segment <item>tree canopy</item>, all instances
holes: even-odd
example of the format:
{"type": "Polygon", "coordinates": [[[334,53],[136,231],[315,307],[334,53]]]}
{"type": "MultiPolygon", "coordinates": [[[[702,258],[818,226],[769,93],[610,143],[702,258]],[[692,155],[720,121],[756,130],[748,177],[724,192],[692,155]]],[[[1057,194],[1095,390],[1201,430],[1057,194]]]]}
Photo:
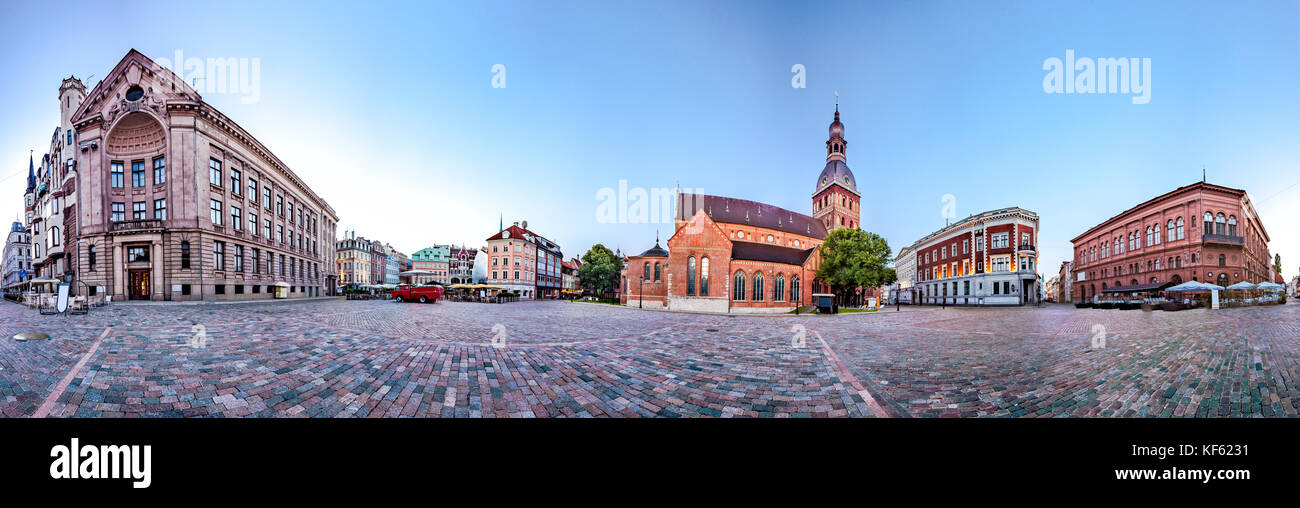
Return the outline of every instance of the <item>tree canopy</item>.
{"type": "Polygon", "coordinates": [[[877,234],[854,228],[841,228],[833,231],[827,236],[820,249],[822,259],[816,275],[819,279],[837,289],[849,289],[859,287],[869,288],[889,285],[897,280],[895,270],[887,266],[892,259],[892,252],[886,240],[877,234]]]}
{"type": "Polygon", "coordinates": [[[622,259],[602,244],[596,244],[580,257],[583,264],[579,267],[578,275],[584,288],[589,289],[601,296],[619,285],[619,279],[622,268],[622,259]]]}

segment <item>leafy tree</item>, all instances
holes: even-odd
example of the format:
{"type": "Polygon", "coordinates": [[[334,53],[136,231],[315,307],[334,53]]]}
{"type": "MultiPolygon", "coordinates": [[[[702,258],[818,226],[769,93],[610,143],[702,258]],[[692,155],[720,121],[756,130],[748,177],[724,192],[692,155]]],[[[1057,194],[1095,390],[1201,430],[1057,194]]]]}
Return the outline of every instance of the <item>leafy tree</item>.
{"type": "Polygon", "coordinates": [[[579,268],[578,273],[582,286],[602,296],[618,286],[620,274],[623,267],[621,258],[601,244],[596,244],[581,256],[582,264],[579,268]]]}
{"type": "Polygon", "coordinates": [[[1275,253],[1274,267],[1276,274],[1282,274],[1282,262],[1280,257],[1280,253],[1275,253]]]}
{"type": "Polygon", "coordinates": [[[877,234],[854,228],[842,228],[831,231],[820,248],[822,260],[816,274],[817,278],[829,285],[842,301],[847,292],[856,292],[857,287],[870,288],[893,284],[898,279],[895,270],[887,266],[893,255],[886,240],[877,234]]]}

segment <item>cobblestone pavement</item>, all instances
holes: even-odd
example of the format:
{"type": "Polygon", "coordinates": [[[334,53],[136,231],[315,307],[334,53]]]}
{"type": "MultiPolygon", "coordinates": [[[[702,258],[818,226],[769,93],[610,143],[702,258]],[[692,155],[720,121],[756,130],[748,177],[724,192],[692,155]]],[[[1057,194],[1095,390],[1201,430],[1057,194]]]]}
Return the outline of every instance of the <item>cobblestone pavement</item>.
{"type": "Polygon", "coordinates": [[[1300,305],[1169,313],[1055,307],[986,309],[921,308],[832,316],[735,316],[654,312],[595,304],[559,302],[401,304],[379,301],[318,300],[240,304],[172,305],[116,304],[84,316],[45,316],[16,305],[0,302],[0,413],[5,416],[106,417],[499,417],[704,416],[717,417],[1234,416],[1296,416],[1300,407],[1300,305]],[[15,342],[10,336],[31,329],[52,335],[47,341],[15,342]]]}

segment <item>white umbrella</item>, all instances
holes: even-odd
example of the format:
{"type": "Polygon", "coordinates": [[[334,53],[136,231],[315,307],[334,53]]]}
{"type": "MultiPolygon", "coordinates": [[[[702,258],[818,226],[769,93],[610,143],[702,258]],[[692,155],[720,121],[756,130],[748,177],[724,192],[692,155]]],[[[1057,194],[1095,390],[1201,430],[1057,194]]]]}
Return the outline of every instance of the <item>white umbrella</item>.
{"type": "Polygon", "coordinates": [[[1244,281],[1230,285],[1226,289],[1235,290],[1247,290],[1256,288],[1255,284],[1244,281]]]}

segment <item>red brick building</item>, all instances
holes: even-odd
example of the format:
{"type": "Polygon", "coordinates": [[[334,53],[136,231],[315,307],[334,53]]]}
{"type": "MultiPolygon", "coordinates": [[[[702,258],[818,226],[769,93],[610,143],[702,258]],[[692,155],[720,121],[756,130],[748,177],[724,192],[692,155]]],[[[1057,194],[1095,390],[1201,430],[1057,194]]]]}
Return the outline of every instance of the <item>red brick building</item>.
{"type": "Polygon", "coordinates": [[[678,192],[674,234],[668,239],[666,251],[657,245],[638,256],[629,257],[623,275],[622,300],[625,304],[681,310],[720,312],[786,312],[801,304],[808,304],[820,285],[814,279],[820,260],[818,249],[829,231],[842,227],[860,228],[860,197],[853,174],[846,165],[844,131],[837,107],[826,144],[826,163],[812,192],[812,216],[753,201],[717,196],[678,192]]]}
{"type": "Polygon", "coordinates": [[[1269,236],[1245,191],[1202,182],[1198,182],[1169,192],[1142,203],[1107,220],[1073,239],[1072,300],[1076,302],[1091,301],[1105,293],[1127,293],[1151,290],[1191,280],[1213,283],[1224,287],[1242,281],[1257,283],[1273,279],[1272,261],[1268,249],[1269,236]]]}
{"type": "Polygon", "coordinates": [[[1037,213],[1016,207],[982,212],[956,222],[919,240],[909,248],[915,255],[917,301],[922,304],[971,305],[1019,305],[1037,303],[1041,297],[1039,293],[1037,271],[1039,220],[1037,213]]]}

